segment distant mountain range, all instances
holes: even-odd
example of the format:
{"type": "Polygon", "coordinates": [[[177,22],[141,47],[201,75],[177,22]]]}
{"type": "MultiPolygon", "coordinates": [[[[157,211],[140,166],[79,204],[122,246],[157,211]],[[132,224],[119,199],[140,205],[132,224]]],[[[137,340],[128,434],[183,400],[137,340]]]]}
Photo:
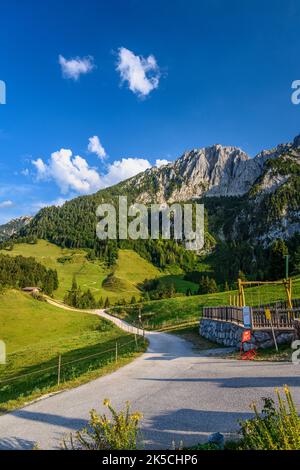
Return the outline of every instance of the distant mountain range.
{"type": "Polygon", "coordinates": [[[49,239],[59,244],[70,246],[90,246],[95,236],[95,209],[100,202],[109,201],[119,195],[128,195],[130,200],[147,203],[162,203],[167,202],[199,200],[204,202],[208,212],[208,222],[209,232],[218,240],[249,240],[261,242],[266,246],[273,240],[279,237],[287,239],[300,230],[300,135],[292,143],[278,145],[275,149],[263,151],[252,159],[239,148],[219,145],[188,151],[174,162],[158,168],[154,167],[134,177],[89,196],[82,196],[67,202],[61,207],[43,208],[32,220],[28,218],[18,219],[2,227],[2,233],[16,233],[21,227],[23,235],[29,234],[49,239]]]}
{"type": "Polygon", "coordinates": [[[16,234],[31,221],[33,217],[27,216],[21,216],[21,217],[13,219],[7,223],[5,224],[0,225],[0,241],[6,240],[10,238],[12,236],[16,234]]]}

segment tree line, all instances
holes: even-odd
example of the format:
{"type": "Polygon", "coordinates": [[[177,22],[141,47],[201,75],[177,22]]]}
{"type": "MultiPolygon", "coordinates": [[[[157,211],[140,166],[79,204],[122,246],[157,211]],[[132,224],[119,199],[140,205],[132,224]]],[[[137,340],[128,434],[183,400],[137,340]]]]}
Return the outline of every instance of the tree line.
{"type": "Polygon", "coordinates": [[[73,277],[72,285],[70,289],[66,294],[64,298],[64,303],[70,306],[81,309],[87,309],[107,308],[111,305],[107,296],[104,302],[102,297],[97,301],[91,291],[88,289],[84,291],[81,290],[80,286],[77,285],[76,277],[73,277]]]}
{"type": "Polygon", "coordinates": [[[32,257],[24,257],[20,255],[13,257],[8,255],[0,254],[0,284],[7,287],[22,288],[32,286],[41,288],[45,294],[50,295],[58,288],[58,280],[57,271],[53,269],[47,269],[45,266],[38,262],[32,257]]]}

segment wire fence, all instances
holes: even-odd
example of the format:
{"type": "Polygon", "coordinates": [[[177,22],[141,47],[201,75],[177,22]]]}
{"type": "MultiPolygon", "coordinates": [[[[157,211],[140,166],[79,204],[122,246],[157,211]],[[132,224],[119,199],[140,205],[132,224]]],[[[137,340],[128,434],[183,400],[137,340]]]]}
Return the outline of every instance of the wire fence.
{"type": "Polygon", "coordinates": [[[56,360],[56,364],[47,367],[39,368],[17,375],[0,378],[0,391],[3,386],[18,383],[22,384],[31,383],[38,386],[45,382],[50,382],[50,385],[59,385],[63,382],[65,382],[72,378],[76,378],[81,374],[111,363],[117,364],[119,360],[128,353],[139,351],[141,347],[145,344],[145,340],[143,336],[139,336],[135,334],[133,339],[129,341],[123,342],[119,340],[115,342],[114,346],[103,351],[100,351],[73,359],[64,361],[64,355],[59,354],[56,360]],[[74,366],[79,366],[75,370],[74,366]],[[88,365],[83,366],[88,362],[88,365]]]}

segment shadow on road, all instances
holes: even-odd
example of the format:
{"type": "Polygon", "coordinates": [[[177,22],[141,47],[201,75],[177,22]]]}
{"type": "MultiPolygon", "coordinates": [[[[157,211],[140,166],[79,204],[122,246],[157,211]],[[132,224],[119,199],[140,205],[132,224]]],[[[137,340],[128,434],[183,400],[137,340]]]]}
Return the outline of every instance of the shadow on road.
{"type": "Polygon", "coordinates": [[[173,412],[168,412],[157,415],[150,419],[143,431],[143,436],[147,444],[147,448],[156,449],[172,449],[172,441],[178,446],[181,440],[184,446],[194,445],[200,442],[206,442],[208,435],[214,432],[220,432],[226,435],[236,435],[239,428],[238,421],[253,417],[252,412],[240,413],[241,412],[209,411],[182,408],[173,412]]]}
{"type": "Polygon", "coordinates": [[[12,438],[6,438],[0,439],[0,450],[21,450],[19,449],[28,450],[32,450],[35,444],[35,442],[15,437],[10,437],[12,438]]]}
{"type": "Polygon", "coordinates": [[[217,384],[220,388],[234,388],[232,389],[241,388],[259,388],[261,387],[266,388],[270,387],[272,388],[281,387],[285,385],[292,387],[300,387],[300,377],[287,377],[289,376],[267,377],[263,376],[261,377],[236,377],[226,378],[222,377],[218,378],[187,378],[189,377],[181,378],[152,378],[148,377],[144,378],[139,378],[138,380],[152,381],[169,382],[203,383],[213,383],[217,384]]]}
{"type": "Polygon", "coordinates": [[[74,430],[80,429],[86,426],[88,422],[88,420],[73,418],[67,416],[63,416],[54,414],[29,411],[25,409],[16,411],[11,414],[15,417],[22,419],[30,420],[35,422],[38,421],[44,423],[58,426],[74,430]]]}

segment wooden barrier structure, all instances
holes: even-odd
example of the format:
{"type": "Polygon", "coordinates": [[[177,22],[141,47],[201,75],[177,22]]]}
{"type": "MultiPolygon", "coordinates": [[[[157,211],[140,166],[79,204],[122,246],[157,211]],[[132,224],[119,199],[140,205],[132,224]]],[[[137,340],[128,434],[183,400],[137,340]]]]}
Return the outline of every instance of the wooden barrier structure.
{"type": "Polygon", "coordinates": [[[277,281],[244,281],[238,278],[238,307],[242,307],[246,306],[245,296],[245,292],[244,287],[247,287],[263,285],[283,285],[286,292],[288,308],[293,309],[292,296],[292,279],[290,278],[277,281]]]}
{"type": "MultiPolygon", "coordinates": [[[[294,329],[294,324],[296,320],[300,320],[300,307],[289,309],[279,309],[276,307],[271,307],[267,306],[254,307],[250,307],[252,329],[270,329],[274,328],[287,330],[294,329]],[[268,315],[266,315],[266,310],[268,310],[268,315]]],[[[219,307],[204,307],[202,318],[236,323],[243,326],[244,325],[243,308],[241,307],[227,306],[221,306],[219,307]]]]}
{"type": "Polygon", "coordinates": [[[231,306],[223,306],[221,307],[203,307],[203,313],[202,318],[214,320],[218,320],[222,321],[238,323],[238,324],[242,325],[244,324],[243,315],[243,309],[239,307],[231,306]]]}

